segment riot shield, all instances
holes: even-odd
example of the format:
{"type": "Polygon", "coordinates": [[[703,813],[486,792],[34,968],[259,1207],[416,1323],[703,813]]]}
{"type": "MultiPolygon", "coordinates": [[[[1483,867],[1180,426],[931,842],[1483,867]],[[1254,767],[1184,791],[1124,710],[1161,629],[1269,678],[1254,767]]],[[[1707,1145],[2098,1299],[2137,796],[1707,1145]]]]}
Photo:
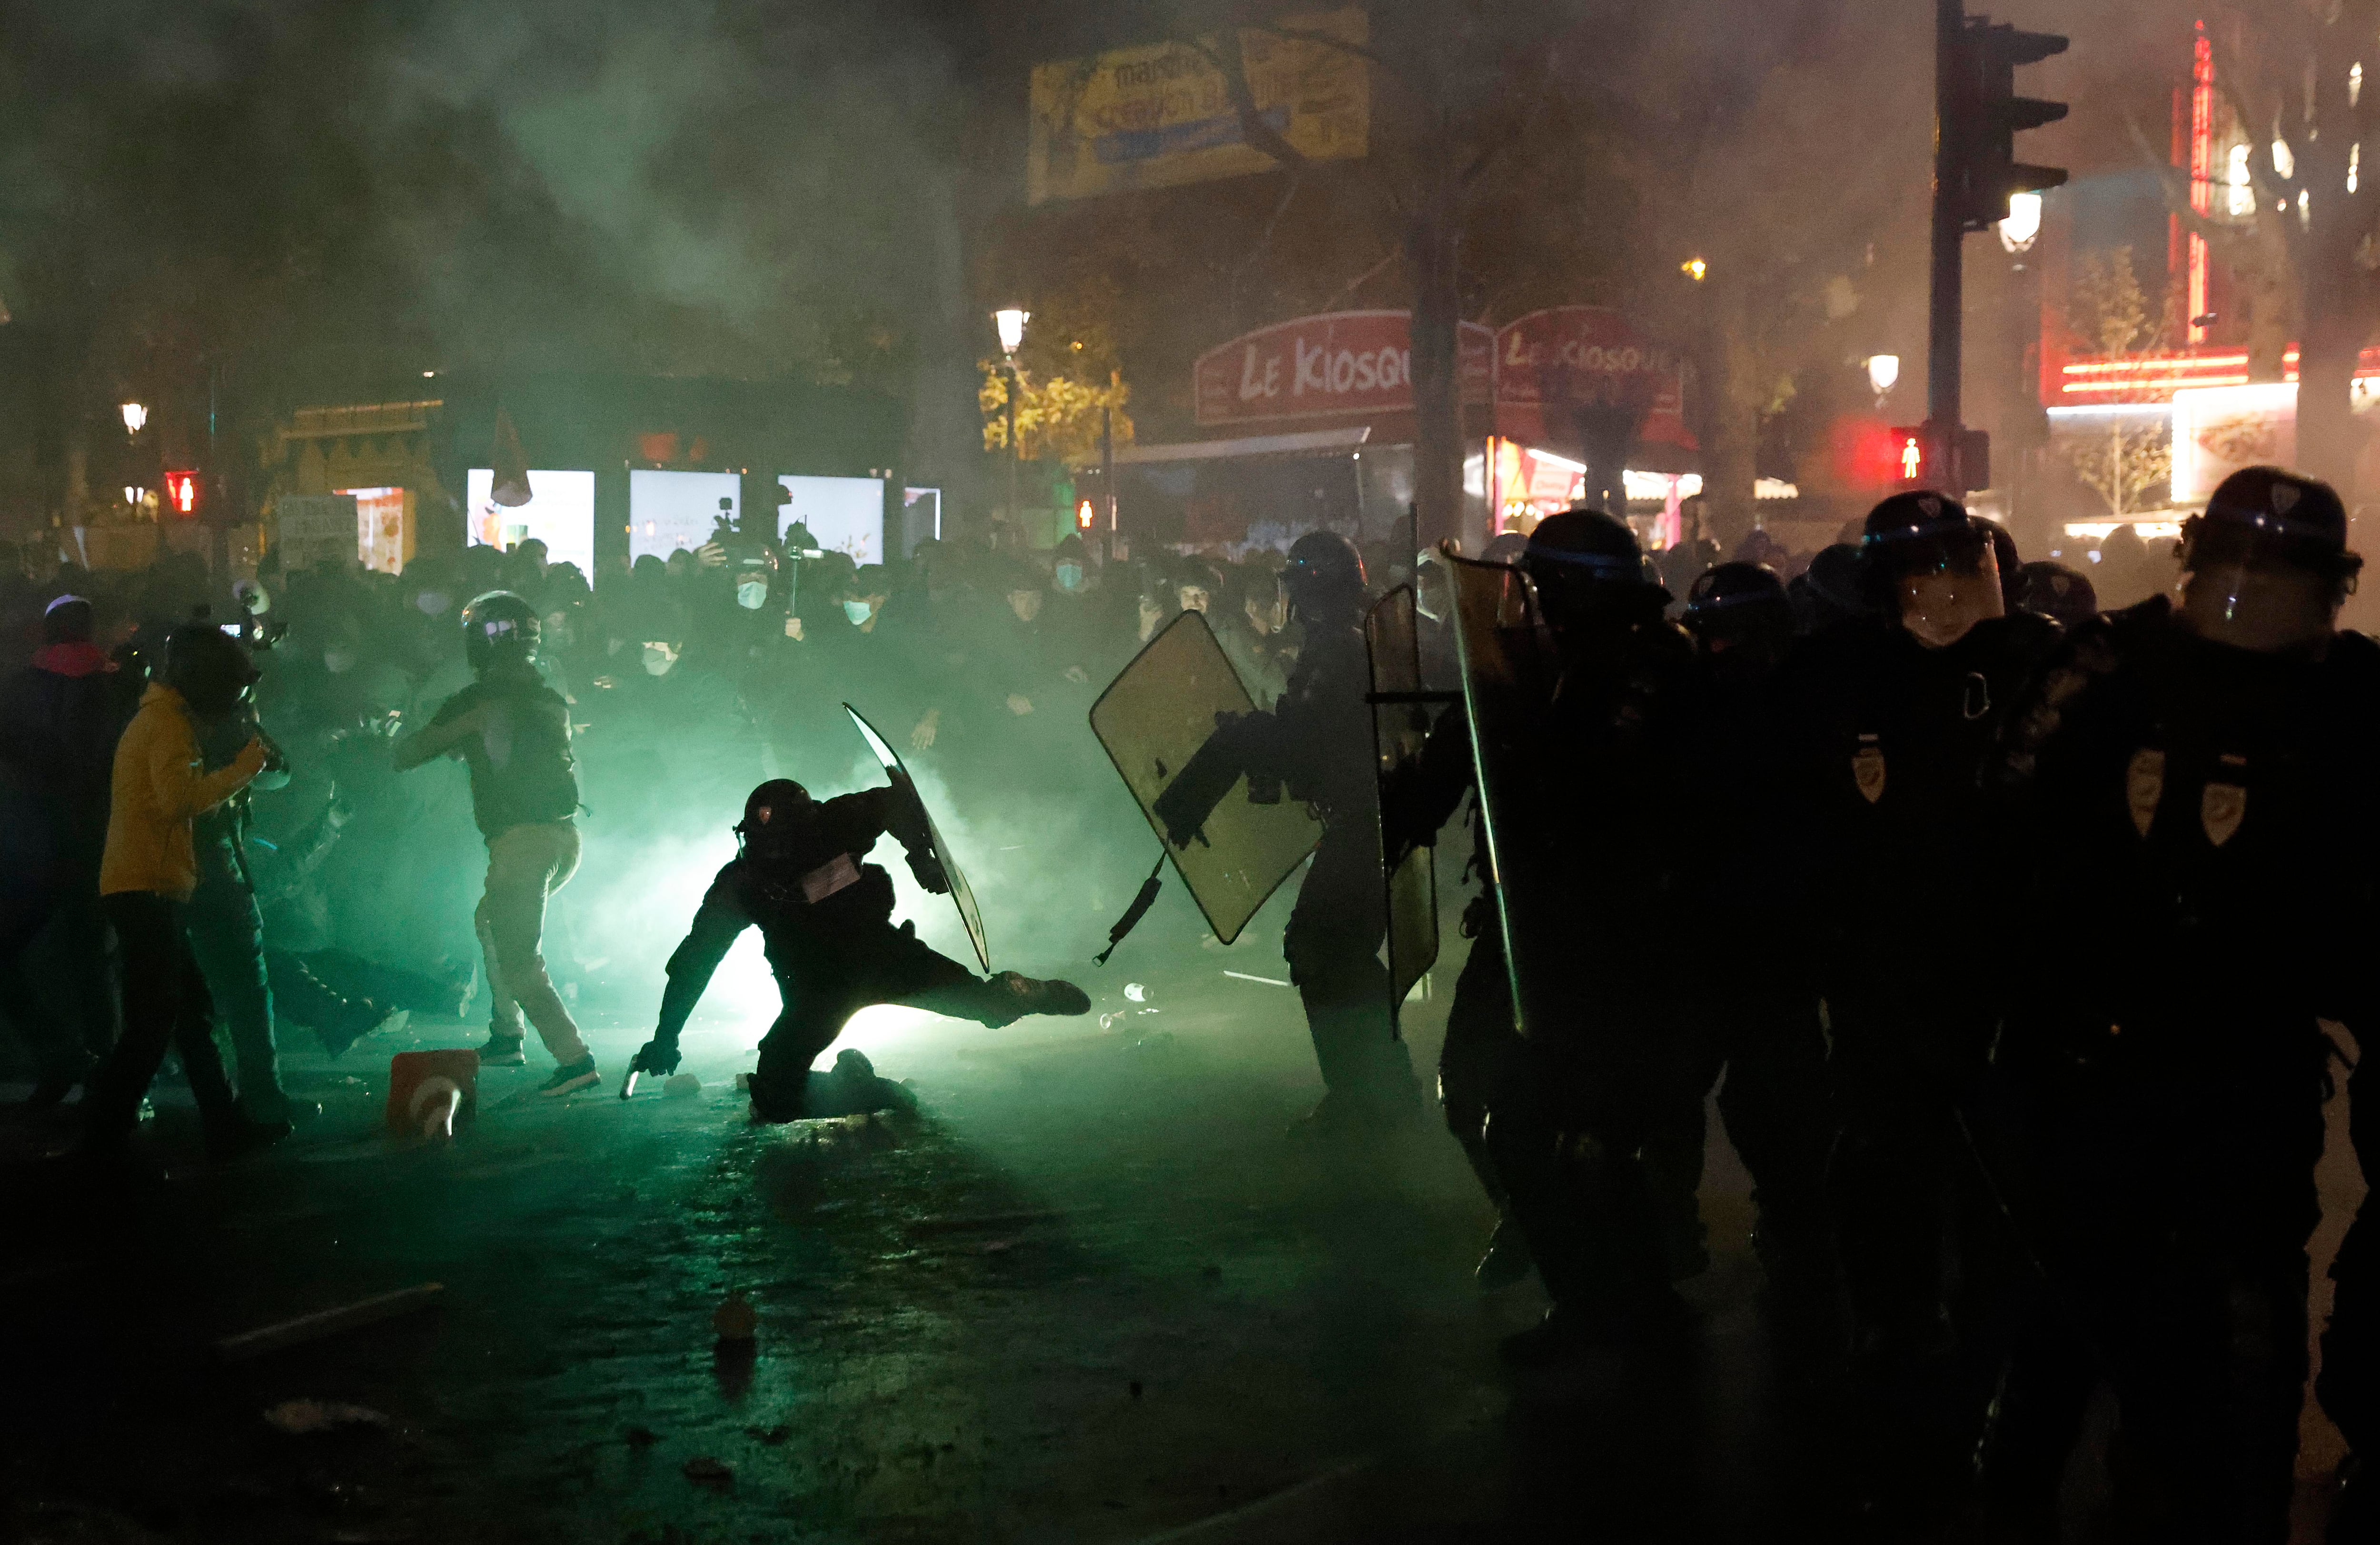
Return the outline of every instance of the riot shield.
{"type": "MultiPolygon", "coordinates": [[[[1159,804],[1219,729],[1219,719],[1255,712],[1255,706],[1200,613],[1186,611],[1155,637],[1105,690],[1090,711],[1090,726],[1162,842],[1219,942],[1232,943],[1258,908],[1318,845],[1323,826],[1301,801],[1257,802],[1247,778],[1224,763],[1215,774],[1216,787],[1190,802],[1206,812],[1198,834],[1181,845],[1170,841],[1159,804]]],[[[1219,765],[1210,755],[1193,776],[1203,778],[1219,765]]]]}
{"type": "Polygon", "coordinates": [[[1525,1037],[1546,1032],[1560,1011],[1553,991],[1567,967],[1560,877],[1551,865],[1530,861],[1555,826],[1549,773],[1537,741],[1551,687],[1551,651],[1529,579],[1514,567],[1451,557],[1446,560],[1463,699],[1475,759],[1475,788],[1486,840],[1485,869],[1496,903],[1517,1029],[1525,1037]]]}
{"type": "Polygon", "coordinates": [[[988,940],[981,915],[968,882],[918,794],[913,779],[892,747],[856,709],[845,702],[844,709],[893,784],[914,806],[914,815],[930,838],[935,858],[941,868],[982,970],[990,973],[988,940]]]}
{"type": "MultiPolygon", "coordinates": [[[[1415,588],[1402,585],[1389,592],[1367,614],[1366,625],[1377,771],[1386,809],[1399,772],[1420,757],[1431,721],[1422,688],[1415,588]]],[[[1434,965],[1439,950],[1434,847],[1417,844],[1390,868],[1391,855],[1383,850],[1382,865],[1387,894],[1387,945],[1392,1023],[1412,989],[1434,965]]]]}

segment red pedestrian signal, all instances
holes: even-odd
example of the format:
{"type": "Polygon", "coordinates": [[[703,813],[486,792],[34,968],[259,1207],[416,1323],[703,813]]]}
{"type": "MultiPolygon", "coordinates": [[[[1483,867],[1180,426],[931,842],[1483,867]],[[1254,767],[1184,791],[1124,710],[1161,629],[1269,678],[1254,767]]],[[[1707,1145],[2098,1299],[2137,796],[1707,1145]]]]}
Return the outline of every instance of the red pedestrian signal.
{"type": "Polygon", "coordinates": [[[1093,529],[1096,519],[1094,505],[1091,500],[1085,498],[1079,502],[1075,513],[1075,524],[1078,529],[1087,531],[1093,529]]]}
{"type": "Polygon", "coordinates": [[[193,469],[169,469],[164,473],[164,489],[166,507],[176,518],[195,518],[199,512],[202,495],[199,472],[193,469]]]}
{"type": "Polygon", "coordinates": [[[1891,431],[1896,447],[1896,467],[1900,481],[1904,485],[1914,487],[1925,485],[1928,469],[1927,430],[1922,427],[1900,428],[1891,431]]]}

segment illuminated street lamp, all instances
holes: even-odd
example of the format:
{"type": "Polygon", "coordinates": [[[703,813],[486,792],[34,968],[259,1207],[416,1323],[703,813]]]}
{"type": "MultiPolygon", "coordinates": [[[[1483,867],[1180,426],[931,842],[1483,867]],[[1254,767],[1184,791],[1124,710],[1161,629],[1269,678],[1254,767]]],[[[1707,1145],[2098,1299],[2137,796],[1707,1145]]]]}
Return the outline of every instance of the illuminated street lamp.
{"type": "Polygon", "coordinates": [[[1012,307],[998,310],[992,313],[1006,365],[1006,432],[1011,451],[1008,507],[1011,521],[1019,518],[1018,494],[1019,469],[1022,455],[1017,425],[1018,399],[1022,390],[1016,358],[1030,314],[1026,310],[1012,307]]]}
{"type": "Polygon", "coordinates": [[[136,401],[123,403],[119,408],[122,420],[128,435],[137,435],[144,426],[148,417],[148,410],[145,405],[136,401]]]}
{"type": "Polygon", "coordinates": [[[2043,198],[2039,192],[2020,192],[2011,195],[2009,201],[2010,215],[1997,225],[1998,235],[2005,250],[2013,255],[2022,254],[2030,250],[2040,234],[2043,213],[2043,198]]]}
{"type": "Polygon", "coordinates": [[[1681,265],[1681,272],[1699,285],[1706,279],[1708,265],[1706,260],[1698,255],[1688,260],[1681,265]]]}
{"type": "Polygon", "coordinates": [[[1868,358],[1865,364],[1870,385],[1880,405],[1885,397],[1890,394],[1900,378],[1901,364],[1899,355],[1878,354],[1868,358]]]}

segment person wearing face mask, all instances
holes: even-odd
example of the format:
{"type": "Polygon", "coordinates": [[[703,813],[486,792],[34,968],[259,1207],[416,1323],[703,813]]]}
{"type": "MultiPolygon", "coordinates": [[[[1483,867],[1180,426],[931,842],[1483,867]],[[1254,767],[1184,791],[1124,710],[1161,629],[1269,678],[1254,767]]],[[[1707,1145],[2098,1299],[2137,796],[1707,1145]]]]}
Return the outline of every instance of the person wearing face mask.
{"type": "MultiPolygon", "coordinates": [[[[2026,858],[2008,917],[2013,947],[2039,965],[2010,1005],[1994,1064],[2020,1141],[1998,1148],[2017,1217],[2046,1284],[2017,1342],[1981,1472],[2001,1539],[2054,1539],[2057,1490],[2096,1382],[2114,1392],[2144,1539],[2279,1541],[2289,1535],[2307,1352],[2308,1239],[2321,1213],[2313,1172],[2323,1153],[2333,1047],[2317,1021],[2344,1023],[2370,1060],[2380,1029],[2368,943],[2380,921],[2380,836],[2369,814],[2372,771],[2380,764],[2380,646],[2336,623],[2363,561],[2347,549],[2348,514],[2328,486],[2268,467],[2234,474],[2184,527],[2176,589],[2081,627],[2022,709],[1998,769],[2026,858]]],[[[2380,1203],[2366,1199],[2331,1271],[2338,1286],[2316,1393],[2352,1452],[2329,1538],[2368,1541],[2380,1516],[2358,1465],[2380,1451],[2380,1203]]],[[[2354,1150],[2370,1171],[2380,1090],[2350,1089],[2354,1150]]]]}
{"type": "Polygon", "coordinates": [[[1948,1284],[1980,1283],[1996,1239],[1964,1216],[1945,1238],[1944,1217],[1973,1194],[1960,1113],[1980,1082],[2011,961],[1988,948],[2003,854],[1981,783],[1986,763],[2022,689],[2058,642],[2058,625],[2033,613],[2008,614],[1992,531],[1954,500],[1935,493],[1905,493],[1884,501],[1867,516],[1858,565],[1872,614],[1842,621],[1802,640],[1779,677],[1775,774],[1779,824],[1791,845],[1779,873],[1797,894],[1777,912],[1802,919],[1830,1034],[1829,1070],[1840,1131],[1828,1179],[1858,1373],[1877,1429],[1861,1448],[1875,1463],[1860,1485],[1889,1487],[1914,1503],[1948,1477],[1973,1433],[1959,1401],[1961,1354],[1982,1356],[1985,1313],[1954,1315],[1948,1284]],[[1956,1278],[1944,1276],[1946,1252],[1960,1264],[1956,1278]]]}
{"type": "Polygon", "coordinates": [[[536,611],[513,593],[495,590],[466,605],[462,618],[474,682],[441,705],[428,724],[404,736],[394,748],[395,766],[402,772],[443,755],[466,761],[476,821],[486,841],[489,858],[484,894],[475,916],[493,1006],[489,1039],[480,1051],[483,1064],[523,1063],[524,1014],[557,1064],[539,1093],[558,1098],[601,1083],[593,1059],[547,972],[540,947],[547,900],[571,878],[578,864],[580,843],[575,823],[579,800],[567,705],[536,673],[540,625],[536,611]]]}
{"type": "Polygon", "coordinates": [[[247,787],[270,763],[265,743],[250,735],[223,769],[201,773],[198,723],[233,714],[252,688],[256,674],[244,650],[212,624],[198,622],[176,628],[167,639],[163,665],[116,746],[111,785],[111,811],[98,888],[119,949],[124,1032],[86,1089],[81,1153],[103,1168],[124,1161],[143,1100],[170,1042],[177,1051],[200,1110],[209,1153],[219,1158],[235,1157],[287,1136],[287,1124],[257,1122],[242,1113],[212,1036],[213,1005],[189,936],[189,907],[199,877],[192,821],[247,787]]]}

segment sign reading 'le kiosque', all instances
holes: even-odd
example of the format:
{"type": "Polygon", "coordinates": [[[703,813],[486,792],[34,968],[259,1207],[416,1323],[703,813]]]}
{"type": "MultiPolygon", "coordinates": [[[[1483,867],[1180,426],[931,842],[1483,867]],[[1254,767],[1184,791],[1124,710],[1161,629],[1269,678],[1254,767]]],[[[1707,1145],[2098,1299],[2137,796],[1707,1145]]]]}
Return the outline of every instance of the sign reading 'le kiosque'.
{"type": "Polygon", "coordinates": [[[1253,108],[1265,126],[1309,160],[1354,159],[1368,153],[1369,77],[1362,52],[1369,34],[1365,11],[1353,6],[1188,42],[1168,42],[1038,66],[1031,75],[1027,173],[1030,203],[1261,173],[1280,164],[1248,141],[1240,108],[1217,59],[1220,49],[1236,49],[1253,108]]]}
{"type": "MultiPolygon", "coordinates": [[[[1410,313],[1403,310],[1366,310],[1320,314],[1273,324],[1210,350],[1196,363],[1195,410],[1200,424],[1214,425],[1410,411],[1413,403],[1410,313]]],[[[1488,403],[1497,339],[1489,328],[1467,322],[1461,324],[1459,376],[1464,403],[1488,403]]]]}

